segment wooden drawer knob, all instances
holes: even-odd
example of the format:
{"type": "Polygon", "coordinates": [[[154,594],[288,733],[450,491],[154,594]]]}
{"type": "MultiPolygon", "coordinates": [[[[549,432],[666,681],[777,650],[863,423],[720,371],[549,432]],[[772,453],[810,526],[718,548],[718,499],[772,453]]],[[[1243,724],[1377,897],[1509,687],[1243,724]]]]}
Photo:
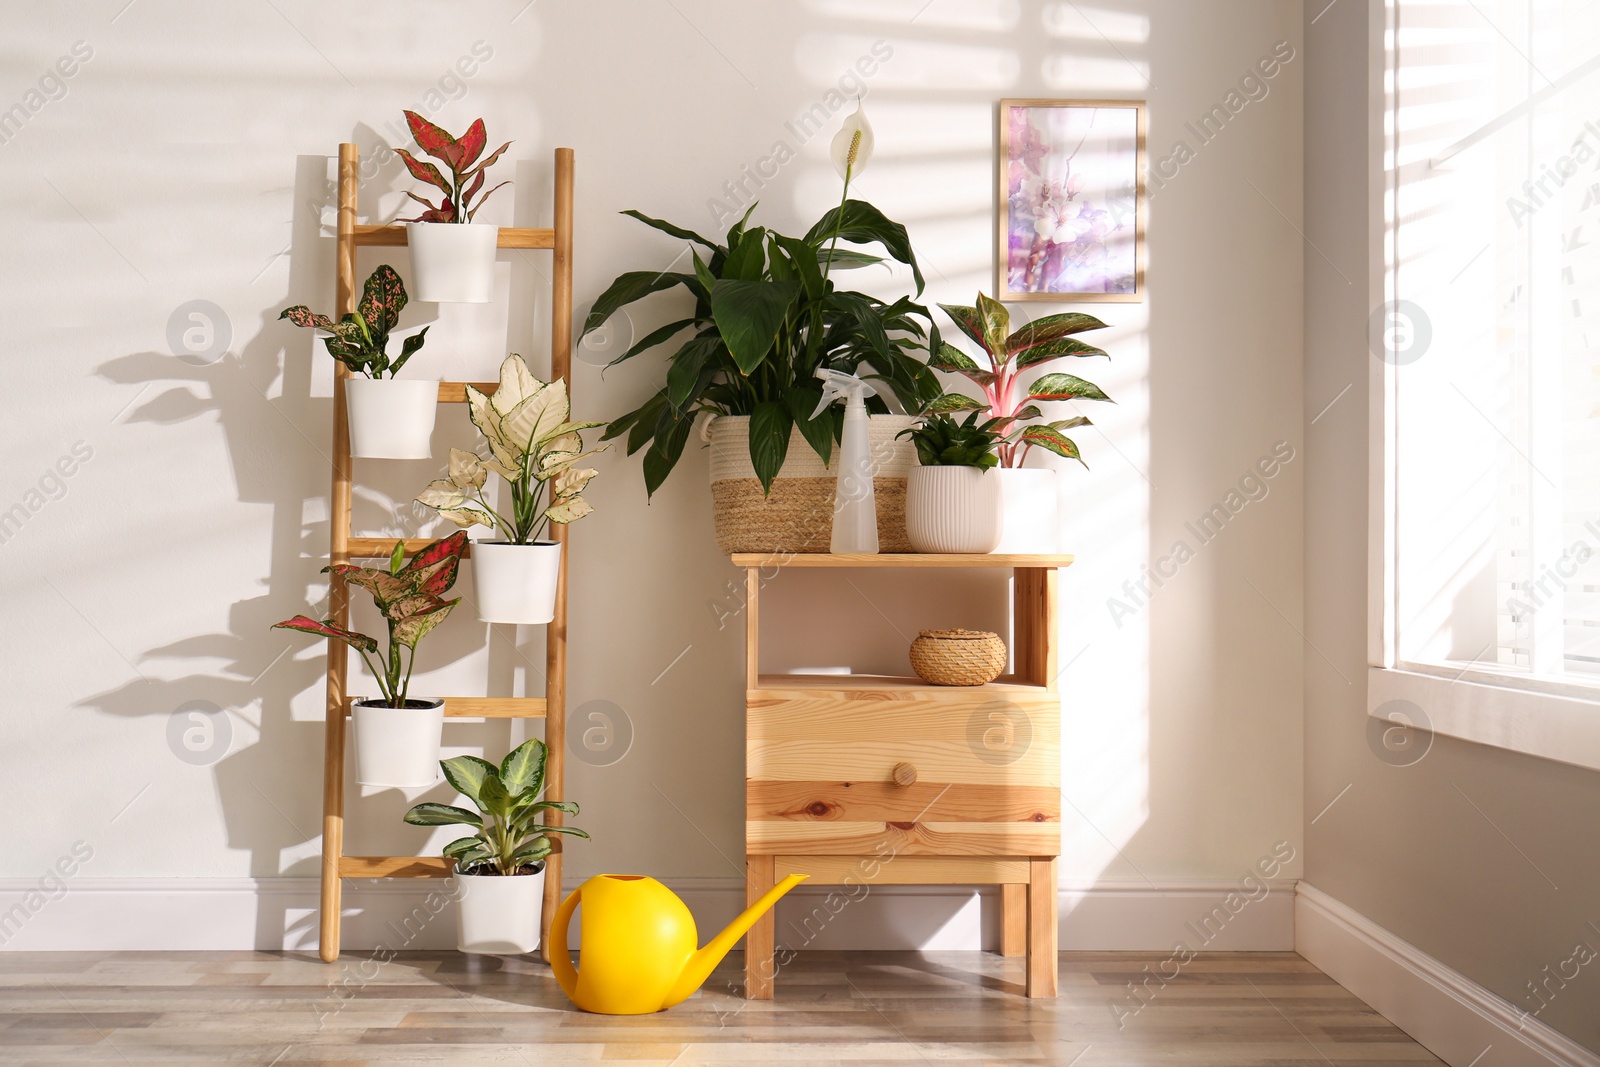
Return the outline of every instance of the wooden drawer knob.
{"type": "Polygon", "coordinates": [[[909,787],[917,782],[917,770],[913,764],[906,762],[902,762],[895,765],[892,772],[892,778],[895,784],[902,787],[909,787]]]}

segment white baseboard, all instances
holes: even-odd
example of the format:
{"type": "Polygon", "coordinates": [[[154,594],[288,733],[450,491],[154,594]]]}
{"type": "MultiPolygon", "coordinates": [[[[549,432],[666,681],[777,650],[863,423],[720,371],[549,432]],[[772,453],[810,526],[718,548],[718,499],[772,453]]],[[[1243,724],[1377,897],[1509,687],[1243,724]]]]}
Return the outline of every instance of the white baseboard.
{"type": "MultiPolygon", "coordinates": [[[[316,950],[319,886],[313,878],[157,879],[95,879],[75,877],[54,898],[39,892],[38,880],[0,879],[0,950],[316,950]]],[[[1294,947],[1293,882],[1268,882],[1268,892],[1254,901],[1242,896],[1236,883],[1188,881],[1158,885],[1110,883],[1062,888],[1058,901],[1060,944],[1064,950],[1169,951],[1179,942],[1212,951],[1287,951],[1294,947]]],[[[791,949],[979,950],[999,945],[997,891],[941,886],[854,887],[859,900],[846,896],[846,887],[802,886],[779,903],[777,940],[791,949]]],[[[454,913],[428,894],[444,891],[446,883],[433,880],[349,881],[345,891],[344,948],[436,949],[454,947],[454,913]]],[[[693,911],[704,939],[743,909],[744,887],[740,879],[666,879],[693,911]]]]}
{"type": "Polygon", "coordinates": [[[1453,1067],[1600,1067],[1599,1056],[1309,884],[1299,884],[1295,907],[1295,951],[1453,1067]]]}

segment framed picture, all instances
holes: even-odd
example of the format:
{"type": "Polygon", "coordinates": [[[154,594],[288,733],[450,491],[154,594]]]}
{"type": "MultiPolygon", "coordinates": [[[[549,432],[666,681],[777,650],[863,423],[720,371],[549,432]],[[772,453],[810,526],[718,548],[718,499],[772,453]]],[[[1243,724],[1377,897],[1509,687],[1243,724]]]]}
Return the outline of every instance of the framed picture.
{"type": "Polygon", "coordinates": [[[999,165],[996,287],[1001,301],[1102,302],[1136,302],[1144,300],[1146,110],[1144,101],[1005,99],[999,102],[999,165]]]}

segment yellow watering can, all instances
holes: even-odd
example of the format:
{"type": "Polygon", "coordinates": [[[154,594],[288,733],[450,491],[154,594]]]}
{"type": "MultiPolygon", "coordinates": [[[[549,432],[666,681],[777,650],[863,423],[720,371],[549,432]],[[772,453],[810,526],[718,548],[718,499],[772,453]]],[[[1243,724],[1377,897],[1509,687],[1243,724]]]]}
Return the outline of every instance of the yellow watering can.
{"type": "Polygon", "coordinates": [[[705,946],[697,949],[696,925],[687,906],[660,882],[645,876],[604,874],[592,877],[566,898],[556,913],[551,930],[551,963],[557,982],[576,1006],[589,1012],[618,1015],[648,1014],[676,1005],[697,990],[736,942],[784,895],[808,876],[793,874],[786,877],[705,946]],[[574,968],[567,951],[568,924],[578,903],[583,903],[581,973],[574,968]]]}

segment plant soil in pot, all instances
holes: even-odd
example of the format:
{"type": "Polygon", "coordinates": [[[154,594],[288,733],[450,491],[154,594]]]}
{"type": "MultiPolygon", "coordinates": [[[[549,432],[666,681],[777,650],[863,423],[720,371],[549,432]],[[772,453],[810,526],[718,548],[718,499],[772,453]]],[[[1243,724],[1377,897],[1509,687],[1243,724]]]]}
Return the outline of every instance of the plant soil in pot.
{"type": "Polygon", "coordinates": [[[537,538],[551,524],[568,524],[593,512],[581,492],[598,471],[575,465],[600,449],[584,452],[581,432],[600,423],[571,421],[565,382],[544,383],[533,376],[520,356],[513,354],[502,363],[499,388],[491,395],[466,386],[470,417],[484,436],[492,454],[487,459],[463,450],[451,449],[448,477],[431,482],[416,500],[462,526],[484,525],[498,532],[502,539],[473,544],[474,578],[480,619],[498,623],[547,623],[552,621],[563,546],[537,538]],[[489,470],[500,473],[509,491],[510,504],[492,505],[484,494],[489,470]]]}
{"type": "Polygon", "coordinates": [[[460,825],[476,832],[444,845],[443,856],[454,863],[458,902],[458,947],[465,952],[510,954],[530,952],[538,947],[542,925],[544,861],[552,850],[549,835],[560,834],[588,838],[580,828],[548,825],[551,811],[576,816],[579,807],[573,802],[538,799],[544,788],[548,749],[542,741],[533,738],[509,753],[498,767],[476,756],[457,756],[438,765],[453,788],[478,810],[430,802],[415,805],[405,816],[406,823],[422,826],[460,825]]]}
{"type": "Polygon", "coordinates": [[[357,782],[363,786],[407,788],[433,786],[439,779],[438,761],[444,713],[443,700],[407,700],[404,707],[389,707],[380,700],[359,700],[353,704],[357,782]]]}
{"type": "Polygon", "coordinates": [[[358,458],[425,459],[431,457],[431,438],[435,423],[439,384],[435,381],[351,377],[345,381],[351,455],[358,458]]]}
{"type": "Polygon", "coordinates": [[[509,141],[484,158],[487,136],[482,118],[476,120],[459,140],[415,112],[405,111],[406,120],[419,148],[445,168],[417,158],[404,148],[397,151],[413,176],[440,191],[438,204],[408,191],[407,195],[427,209],[407,224],[407,235],[418,299],[426,301],[483,303],[492,300],[498,227],[472,221],[485,199],[508,181],[483,192],[486,171],[510,145],[509,141]]]}
{"type": "Polygon", "coordinates": [[[275,625],[343,642],[358,651],[379,686],[382,696],[356,702],[352,709],[356,735],[357,781],[363,785],[394,787],[428,786],[437,781],[438,754],[443,718],[443,701],[410,699],[409,686],[418,643],[446,618],[460,599],[444,600],[442,595],[453,586],[467,542],[465,530],[429,544],[406,560],[403,541],[397,541],[385,568],[367,568],[341,563],[323,569],[348,583],[368,590],[387,624],[388,642],[385,650],[374,637],[344,628],[331,618],[319,621],[300,615],[275,625]]]}
{"type": "Polygon", "coordinates": [[[479,618],[485,622],[511,624],[545,624],[553,621],[562,550],[561,543],[544,541],[521,545],[503,541],[473,543],[472,557],[475,597],[479,618]]]}
{"type": "MultiPolygon", "coordinates": [[[[725,552],[777,552],[826,553],[830,551],[837,476],[793,428],[783,466],[773,480],[770,493],[764,493],[749,453],[749,416],[725,416],[709,420],[705,432],[711,447],[710,468],[716,537],[719,548],[725,552]]],[[[880,553],[912,552],[906,529],[907,479],[916,460],[912,445],[897,436],[918,421],[913,415],[869,415],[869,438],[874,464],[874,483],[880,553]]]]}

